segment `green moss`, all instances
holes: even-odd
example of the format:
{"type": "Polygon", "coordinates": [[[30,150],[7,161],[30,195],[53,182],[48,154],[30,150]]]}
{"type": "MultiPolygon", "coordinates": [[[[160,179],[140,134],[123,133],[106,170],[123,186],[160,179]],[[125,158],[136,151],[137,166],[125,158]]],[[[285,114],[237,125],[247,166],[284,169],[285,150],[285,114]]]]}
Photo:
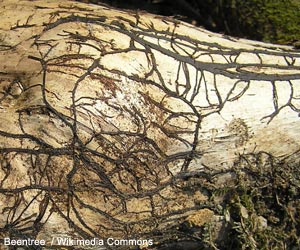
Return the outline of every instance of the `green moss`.
{"type": "Polygon", "coordinates": [[[299,247],[300,243],[299,236],[300,214],[300,203],[299,199],[300,191],[300,162],[297,156],[291,156],[283,160],[274,157],[263,152],[256,154],[243,155],[240,161],[236,166],[236,171],[237,177],[236,182],[228,198],[228,202],[225,203],[230,215],[232,227],[230,233],[231,242],[234,246],[228,249],[279,249],[295,249],[299,247]],[[260,221],[265,219],[265,225],[260,221]],[[243,164],[248,161],[247,165],[243,164]]]}
{"type": "Polygon", "coordinates": [[[236,15],[240,24],[240,31],[246,36],[255,38],[263,41],[284,44],[291,44],[295,41],[300,40],[300,0],[240,0],[235,2],[236,8],[236,15]]]}

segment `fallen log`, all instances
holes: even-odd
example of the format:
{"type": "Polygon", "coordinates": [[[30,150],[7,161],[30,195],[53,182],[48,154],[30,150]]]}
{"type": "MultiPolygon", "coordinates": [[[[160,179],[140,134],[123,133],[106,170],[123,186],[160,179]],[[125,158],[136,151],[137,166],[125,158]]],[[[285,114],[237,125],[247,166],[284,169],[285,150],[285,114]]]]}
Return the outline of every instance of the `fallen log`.
{"type": "MultiPolygon", "coordinates": [[[[299,135],[300,131],[300,51],[287,46],[281,46],[223,36],[169,18],[136,12],[127,12],[104,6],[89,5],[68,1],[20,1],[10,0],[1,2],[0,45],[0,175],[1,233],[3,237],[16,238],[44,239],[49,247],[54,237],[63,235],[75,238],[81,237],[88,239],[136,239],[125,247],[140,245],[160,245],[184,236],[179,232],[173,236],[175,226],[187,220],[194,221],[199,213],[203,215],[197,225],[202,226],[218,213],[216,207],[207,201],[213,186],[223,186],[235,178],[232,168],[238,166],[242,168],[241,155],[260,155],[256,160],[264,163],[272,159],[287,159],[298,154],[300,147],[299,135]],[[140,243],[136,243],[140,239],[154,239],[140,243]]],[[[117,240],[110,244],[105,240],[103,244],[106,248],[119,247],[117,240]]]]}

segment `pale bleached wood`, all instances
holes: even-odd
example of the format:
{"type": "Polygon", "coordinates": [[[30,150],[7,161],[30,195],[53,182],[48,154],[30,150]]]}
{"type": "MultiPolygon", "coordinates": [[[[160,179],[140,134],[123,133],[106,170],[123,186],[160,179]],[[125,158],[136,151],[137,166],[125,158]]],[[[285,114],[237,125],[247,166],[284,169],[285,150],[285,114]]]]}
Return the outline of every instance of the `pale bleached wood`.
{"type": "MultiPolygon", "coordinates": [[[[140,223],[134,224],[135,220],[152,219],[151,209],[156,216],[168,214],[171,206],[175,210],[192,208],[197,203],[184,194],[178,196],[179,201],[163,205],[161,198],[154,195],[158,190],[172,197],[177,188],[168,185],[172,174],[178,177],[189,171],[203,171],[206,167],[217,170],[231,168],[238,159],[239,154],[264,151],[276,157],[291,155],[299,150],[300,118],[300,51],[287,46],[281,46],[223,36],[170,19],[137,12],[126,12],[105,7],[65,1],[21,1],[9,0],[0,2],[0,78],[1,82],[0,109],[0,151],[2,155],[1,192],[4,197],[10,188],[37,187],[23,193],[27,201],[45,187],[66,193],[76,186],[74,193],[88,205],[108,214],[100,215],[87,207],[77,205],[79,216],[73,211],[68,214],[68,195],[43,191],[24,216],[41,211],[40,204],[52,203],[52,209],[59,206],[59,211],[51,215],[46,227],[52,234],[58,226],[62,232],[67,231],[66,217],[74,222],[83,235],[114,235],[119,236],[124,234],[124,221],[130,221],[135,225],[128,234],[132,235],[140,231],[140,223]],[[114,227],[115,231],[102,228],[98,224],[114,227]],[[7,161],[13,170],[4,170],[7,161]],[[81,215],[86,224],[79,220],[81,215]]],[[[2,215],[1,226],[5,226],[7,213],[2,215]]],[[[51,213],[49,204],[42,221],[51,213]]],[[[155,226],[150,225],[144,230],[151,232],[155,226]]]]}

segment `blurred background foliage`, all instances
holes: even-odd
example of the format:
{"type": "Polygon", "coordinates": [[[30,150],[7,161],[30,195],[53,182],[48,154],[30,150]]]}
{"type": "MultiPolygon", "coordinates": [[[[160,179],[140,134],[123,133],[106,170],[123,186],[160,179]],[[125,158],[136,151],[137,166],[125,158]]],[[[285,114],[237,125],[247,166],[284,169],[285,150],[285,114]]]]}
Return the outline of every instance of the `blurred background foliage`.
{"type": "Polygon", "coordinates": [[[145,10],[151,13],[169,16],[175,16],[175,18],[201,26],[213,31],[223,33],[229,35],[267,42],[282,44],[288,44],[293,45],[298,48],[300,47],[300,0],[80,0],[80,1],[92,3],[96,4],[102,2],[120,8],[145,10]]]}

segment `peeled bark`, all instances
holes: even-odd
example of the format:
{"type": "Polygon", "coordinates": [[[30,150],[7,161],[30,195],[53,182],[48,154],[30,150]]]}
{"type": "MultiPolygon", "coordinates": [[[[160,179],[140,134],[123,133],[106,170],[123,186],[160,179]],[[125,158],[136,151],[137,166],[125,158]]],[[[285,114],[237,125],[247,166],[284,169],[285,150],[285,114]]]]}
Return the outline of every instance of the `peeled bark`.
{"type": "Polygon", "coordinates": [[[218,35],[171,19],[137,12],[126,12],[109,8],[66,1],[10,1],[1,1],[0,46],[0,158],[1,162],[0,179],[0,223],[2,236],[46,239],[49,245],[53,236],[68,235],[79,237],[153,239],[158,244],[176,239],[175,226],[185,221],[194,222],[199,214],[205,214],[197,225],[201,226],[211,218],[211,212],[217,209],[207,201],[212,185],[224,185],[233,178],[232,167],[237,166],[241,155],[261,153],[277,158],[293,156],[299,152],[300,117],[300,52],[287,46],[279,46],[218,35]]]}

